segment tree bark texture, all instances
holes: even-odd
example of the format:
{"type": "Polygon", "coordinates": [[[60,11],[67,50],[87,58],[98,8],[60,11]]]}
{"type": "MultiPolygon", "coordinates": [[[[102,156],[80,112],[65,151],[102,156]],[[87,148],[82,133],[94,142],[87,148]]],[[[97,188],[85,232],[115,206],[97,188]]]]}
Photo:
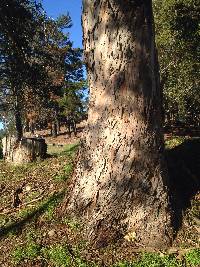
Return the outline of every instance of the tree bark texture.
{"type": "Polygon", "coordinates": [[[124,236],[128,239],[146,246],[160,247],[169,245],[172,236],[171,219],[171,213],[168,195],[167,183],[168,179],[167,172],[163,158],[163,140],[161,120],[161,94],[159,84],[158,64],[155,46],[151,1],[147,0],[94,0],[84,0],[82,21],[84,34],[84,47],[90,92],[90,96],[87,133],[79,153],[80,159],[77,165],[72,183],[72,192],[67,202],[67,212],[82,218],[87,222],[88,237],[93,238],[99,244],[105,244],[118,237],[124,236]]]}

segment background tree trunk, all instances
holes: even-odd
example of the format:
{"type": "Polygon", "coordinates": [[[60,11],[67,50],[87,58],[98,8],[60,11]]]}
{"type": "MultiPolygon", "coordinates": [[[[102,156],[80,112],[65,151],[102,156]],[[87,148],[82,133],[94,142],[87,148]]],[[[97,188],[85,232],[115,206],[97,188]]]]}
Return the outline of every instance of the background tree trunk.
{"type": "Polygon", "coordinates": [[[161,94],[159,84],[158,66],[155,48],[151,0],[136,1],[112,0],[108,1],[102,0],[83,0],[83,15],[82,19],[84,34],[84,46],[90,91],[90,95],[87,136],[80,150],[80,160],[77,165],[72,184],[72,193],[67,202],[67,212],[78,216],[87,222],[88,237],[95,239],[96,244],[105,245],[110,241],[118,237],[128,236],[132,240],[147,246],[160,247],[169,245],[172,236],[171,219],[171,214],[167,189],[168,177],[163,157],[163,139],[161,123],[161,94]]]}
{"type": "Polygon", "coordinates": [[[31,134],[34,135],[35,131],[35,124],[33,120],[32,122],[31,120],[30,125],[31,134]]]}
{"type": "Polygon", "coordinates": [[[56,121],[53,121],[52,126],[52,135],[53,137],[57,137],[58,133],[57,129],[58,131],[57,126],[57,125],[56,121]]]}
{"type": "Polygon", "coordinates": [[[29,120],[25,120],[25,123],[24,132],[29,132],[30,130],[30,125],[28,124],[30,124],[29,120]]]}
{"type": "Polygon", "coordinates": [[[15,120],[16,136],[18,141],[20,141],[23,136],[23,129],[21,115],[18,96],[16,96],[14,111],[15,119],[15,120]]]}

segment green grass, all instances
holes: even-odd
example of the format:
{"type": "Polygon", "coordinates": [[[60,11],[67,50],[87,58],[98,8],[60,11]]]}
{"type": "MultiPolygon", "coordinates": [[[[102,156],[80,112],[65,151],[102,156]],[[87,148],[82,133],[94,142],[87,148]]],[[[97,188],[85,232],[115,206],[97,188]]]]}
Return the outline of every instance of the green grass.
{"type": "Polygon", "coordinates": [[[59,193],[58,193],[51,196],[47,199],[38,203],[38,205],[32,208],[26,208],[16,214],[16,216],[5,225],[1,228],[1,232],[0,234],[3,236],[7,236],[14,235],[18,234],[21,228],[24,227],[24,228],[31,223],[33,223],[40,217],[44,218],[46,222],[50,221],[54,221],[54,211],[58,204],[63,200],[64,196],[64,191],[59,193]]]}
{"type": "Polygon", "coordinates": [[[32,165],[31,166],[26,164],[22,165],[14,166],[10,164],[4,162],[0,162],[1,166],[0,167],[1,170],[0,175],[0,181],[7,181],[8,179],[12,181],[17,181],[23,178],[26,172],[30,169],[32,165]]]}
{"type": "Polygon", "coordinates": [[[64,190],[60,195],[51,198],[50,201],[45,201],[43,205],[45,206],[45,211],[44,215],[47,220],[53,220],[54,218],[54,211],[55,209],[63,199],[64,197],[64,190]]]}
{"type": "Polygon", "coordinates": [[[47,247],[42,249],[43,257],[49,261],[49,262],[55,264],[53,265],[57,267],[68,266],[72,266],[73,262],[73,260],[70,253],[69,252],[66,246],[58,245],[54,246],[47,247]]]}
{"type": "Polygon", "coordinates": [[[75,231],[79,231],[81,229],[81,225],[80,222],[79,222],[75,219],[70,219],[67,218],[63,219],[63,222],[67,225],[68,225],[71,230],[75,231]]]}
{"type": "Polygon", "coordinates": [[[59,182],[63,182],[67,180],[71,175],[73,171],[74,166],[73,165],[73,159],[76,152],[79,146],[79,143],[74,143],[76,144],[70,144],[62,146],[48,146],[48,154],[54,156],[63,156],[68,158],[69,159],[68,162],[59,173],[53,177],[55,181],[59,182]]]}
{"type": "MultiPolygon", "coordinates": [[[[67,245],[61,244],[57,244],[49,246],[43,247],[39,244],[34,241],[35,240],[29,239],[24,246],[18,247],[12,252],[12,260],[15,264],[19,264],[26,260],[30,260],[31,261],[39,257],[52,265],[56,267],[99,267],[95,263],[87,262],[80,256],[80,251],[76,248],[72,248],[67,245]]],[[[161,255],[157,253],[143,253],[139,255],[138,259],[131,262],[123,261],[117,263],[111,266],[114,267],[200,267],[200,249],[194,249],[187,253],[182,260],[176,259],[175,255],[161,255]]]]}
{"type": "Polygon", "coordinates": [[[26,244],[23,246],[19,246],[15,248],[11,254],[12,262],[15,264],[19,264],[26,260],[33,260],[40,256],[41,254],[41,245],[36,242],[35,239],[36,236],[35,233],[31,232],[30,231],[27,235],[26,244]]]}
{"type": "Polygon", "coordinates": [[[171,149],[177,146],[182,144],[186,139],[185,137],[178,136],[174,136],[170,138],[165,141],[165,148],[167,149],[171,149]]]}
{"type": "Polygon", "coordinates": [[[36,217],[41,214],[41,215],[44,214],[44,218],[47,220],[53,220],[54,218],[54,211],[55,209],[63,199],[64,197],[64,191],[60,193],[53,195],[46,199],[38,203],[38,205],[33,208],[26,208],[22,210],[18,213],[18,217],[22,219],[26,219],[33,216],[33,217],[36,216],[36,217]]]}
{"type": "Polygon", "coordinates": [[[200,248],[196,249],[194,249],[190,251],[187,253],[186,253],[185,257],[187,265],[188,266],[192,267],[196,267],[200,266],[200,248]]]}
{"type": "Polygon", "coordinates": [[[50,155],[54,156],[65,155],[70,156],[72,157],[75,153],[77,150],[79,146],[79,143],[74,143],[76,144],[69,144],[61,146],[62,145],[48,145],[47,153],[50,155]]]}
{"type": "Polygon", "coordinates": [[[72,162],[68,162],[64,167],[61,173],[59,173],[59,175],[54,176],[54,180],[58,182],[62,182],[67,180],[71,175],[73,171],[73,169],[74,167],[72,162]]]}
{"type": "Polygon", "coordinates": [[[138,260],[130,262],[120,262],[114,265],[113,267],[199,267],[200,265],[200,249],[193,249],[185,254],[182,260],[178,259],[176,259],[176,256],[171,254],[169,255],[164,255],[156,253],[143,253],[139,256],[138,260]]]}
{"type": "Polygon", "coordinates": [[[5,215],[1,214],[3,215],[0,215],[0,228],[4,226],[8,223],[10,219],[5,213],[5,215]]]}
{"type": "Polygon", "coordinates": [[[18,247],[15,249],[14,250],[11,255],[12,259],[12,261],[14,264],[18,264],[25,260],[26,256],[25,255],[24,249],[22,247],[18,247]]]}
{"type": "Polygon", "coordinates": [[[142,253],[139,258],[138,260],[131,262],[120,262],[114,265],[113,267],[180,267],[182,266],[180,262],[180,261],[177,260],[174,255],[162,255],[155,253],[142,253]]]}
{"type": "Polygon", "coordinates": [[[27,260],[33,260],[37,258],[37,257],[41,255],[41,246],[38,244],[34,242],[30,242],[24,247],[18,247],[13,251],[11,257],[12,255],[12,260],[14,264],[19,264],[24,261],[27,260]]]}
{"type": "Polygon", "coordinates": [[[96,267],[98,266],[93,263],[88,263],[83,260],[80,256],[78,251],[76,251],[76,249],[71,248],[66,245],[57,244],[55,245],[43,247],[37,243],[32,240],[30,241],[28,240],[24,246],[16,247],[13,251],[11,255],[12,259],[12,262],[16,265],[18,265],[23,262],[29,260],[27,261],[32,261],[38,258],[42,259],[46,262],[56,267],[96,267]]]}
{"type": "Polygon", "coordinates": [[[162,255],[162,256],[156,253],[144,253],[138,261],[133,264],[133,267],[181,267],[181,266],[180,262],[176,259],[174,255],[162,255]]]}
{"type": "MultiPolygon", "coordinates": [[[[64,192],[61,191],[65,184],[59,183],[65,181],[71,176],[73,169],[73,156],[77,150],[78,144],[73,145],[67,145],[58,149],[55,147],[52,155],[59,155],[37,163],[32,163],[14,167],[2,165],[5,170],[4,179],[21,180],[26,174],[28,179],[32,174],[32,182],[29,180],[30,187],[36,190],[29,193],[26,200],[30,201],[35,198],[40,194],[38,188],[34,186],[35,178],[44,182],[43,177],[46,179],[46,191],[51,183],[55,186],[58,193],[52,194],[44,199],[37,202],[30,208],[24,208],[14,216],[4,215],[0,217],[0,227],[4,229],[7,236],[12,242],[12,252],[10,253],[12,261],[15,265],[21,266],[25,262],[29,267],[29,261],[35,265],[35,260],[44,262],[48,266],[63,267],[67,266],[74,267],[99,267],[101,266],[85,260],[83,255],[89,255],[85,251],[89,248],[88,243],[79,238],[79,234],[82,230],[82,225],[75,219],[64,218],[61,222],[55,216],[55,210],[64,197],[64,192]],[[56,240],[56,236],[52,237],[48,240],[48,236],[49,228],[62,233],[65,227],[67,229],[66,234],[62,240],[56,240]],[[72,236],[69,235],[69,242],[73,244],[70,246],[66,244],[68,241],[68,233],[72,233],[72,236]],[[37,222],[41,223],[37,227],[37,222]],[[31,227],[36,230],[30,230],[31,227]]],[[[185,254],[182,259],[177,259],[175,255],[165,255],[157,253],[139,253],[130,261],[125,261],[116,262],[112,267],[200,267],[200,249],[193,249],[185,254]]],[[[185,139],[176,137],[167,140],[167,148],[172,148],[183,143],[185,139]]],[[[196,216],[198,215],[198,208],[197,204],[193,203],[191,213],[196,216]]],[[[94,251],[94,258],[101,263],[101,252],[97,256],[98,251],[94,251]]],[[[108,254],[114,252],[109,249],[108,254]]],[[[117,259],[126,259],[121,256],[117,259]]],[[[104,257],[107,259],[107,254],[105,253],[104,257]]],[[[93,253],[92,248],[89,252],[93,253]]],[[[51,193],[54,191],[48,191],[51,193]]]]}

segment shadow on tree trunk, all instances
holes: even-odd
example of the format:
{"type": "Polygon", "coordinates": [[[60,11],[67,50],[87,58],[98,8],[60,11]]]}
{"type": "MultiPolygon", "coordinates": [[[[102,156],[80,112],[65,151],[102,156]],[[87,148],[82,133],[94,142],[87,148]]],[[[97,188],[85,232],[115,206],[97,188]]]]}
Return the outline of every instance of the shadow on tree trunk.
{"type": "Polygon", "coordinates": [[[170,182],[170,190],[172,198],[172,202],[174,213],[174,225],[177,231],[181,227],[182,223],[183,215],[184,211],[191,205],[191,200],[200,189],[200,138],[196,138],[198,139],[188,140],[173,149],[166,151],[166,155],[169,172],[170,182]]]}

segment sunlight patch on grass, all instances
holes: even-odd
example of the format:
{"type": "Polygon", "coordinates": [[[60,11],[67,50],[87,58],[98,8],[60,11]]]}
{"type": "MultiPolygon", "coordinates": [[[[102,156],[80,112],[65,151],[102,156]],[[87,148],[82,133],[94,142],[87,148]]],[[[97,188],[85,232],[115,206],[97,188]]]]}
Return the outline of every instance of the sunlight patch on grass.
{"type": "Polygon", "coordinates": [[[187,254],[186,252],[185,258],[188,266],[195,267],[196,267],[200,266],[200,248],[196,249],[194,249],[190,251],[187,254]]]}
{"type": "Polygon", "coordinates": [[[27,241],[25,245],[18,247],[15,248],[11,254],[12,262],[17,265],[25,261],[32,261],[38,258],[42,259],[48,264],[52,265],[56,267],[96,267],[98,266],[93,263],[88,263],[81,258],[78,251],[74,248],[71,248],[66,245],[60,244],[58,244],[50,246],[45,246],[43,247],[37,243],[32,240],[31,241],[27,241]]]}
{"type": "Polygon", "coordinates": [[[182,144],[186,139],[185,137],[178,136],[174,136],[170,138],[165,141],[165,148],[167,149],[171,149],[182,144]]]}
{"type": "Polygon", "coordinates": [[[59,145],[48,145],[47,153],[50,155],[56,156],[57,155],[64,155],[73,156],[76,151],[77,151],[79,144],[80,143],[73,143],[75,144],[59,145]]]}
{"type": "Polygon", "coordinates": [[[81,229],[81,225],[79,221],[75,219],[64,218],[63,220],[63,224],[64,223],[69,226],[69,228],[73,231],[79,231],[81,229]]]}
{"type": "Polygon", "coordinates": [[[68,180],[66,179],[70,178],[71,174],[72,174],[73,170],[74,167],[72,162],[70,162],[66,164],[63,169],[61,173],[59,173],[59,175],[54,176],[54,180],[58,182],[62,182],[68,180]]]}
{"type": "Polygon", "coordinates": [[[38,244],[32,241],[28,243],[27,243],[25,247],[18,247],[13,251],[11,255],[13,263],[15,264],[19,264],[24,261],[27,260],[32,260],[37,258],[40,254],[41,246],[38,244]]]}

